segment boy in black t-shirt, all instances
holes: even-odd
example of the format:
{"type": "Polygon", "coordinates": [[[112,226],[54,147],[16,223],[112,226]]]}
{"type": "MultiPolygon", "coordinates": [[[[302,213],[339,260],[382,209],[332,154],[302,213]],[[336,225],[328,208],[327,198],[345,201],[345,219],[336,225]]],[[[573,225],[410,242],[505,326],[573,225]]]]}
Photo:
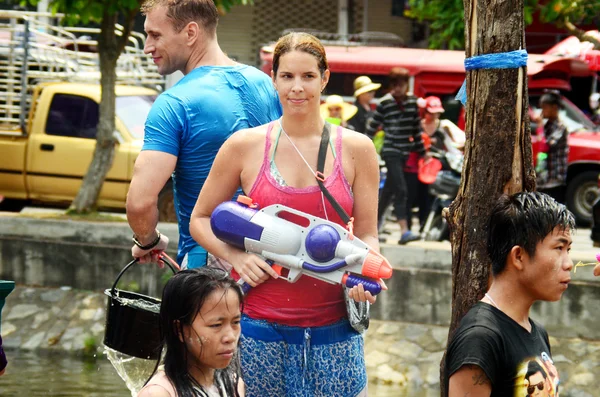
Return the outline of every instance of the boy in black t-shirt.
{"type": "Polygon", "coordinates": [[[564,206],[545,194],[537,192],[522,192],[511,196],[502,195],[493,209],[488,230],[488,250],[492,263],[493,283],[483,299],[472,307],[461,321],[448,346],[446,361],[446,389],[450,397],[501,396],[506,397],[547,396],[558,397],[559,376],[552,361],[548,335],[542,326],[529,318],[529,311],[535,300],[558,301],[567,288],[573,263],[569,256],[572,241],[571,234],[575,227],[574,217],[564,206]]]}

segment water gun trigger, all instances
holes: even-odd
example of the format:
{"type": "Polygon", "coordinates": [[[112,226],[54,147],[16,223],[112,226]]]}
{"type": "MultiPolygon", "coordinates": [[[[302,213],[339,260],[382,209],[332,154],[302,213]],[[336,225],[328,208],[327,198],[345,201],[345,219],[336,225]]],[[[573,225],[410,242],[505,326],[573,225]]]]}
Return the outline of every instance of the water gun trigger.
{"type": "Polygon", "coordinates": [[[280,277],[282,276],[283,268],[282,266],[277,264],[273,264],[272,267],[272,268],[280,277]]]}

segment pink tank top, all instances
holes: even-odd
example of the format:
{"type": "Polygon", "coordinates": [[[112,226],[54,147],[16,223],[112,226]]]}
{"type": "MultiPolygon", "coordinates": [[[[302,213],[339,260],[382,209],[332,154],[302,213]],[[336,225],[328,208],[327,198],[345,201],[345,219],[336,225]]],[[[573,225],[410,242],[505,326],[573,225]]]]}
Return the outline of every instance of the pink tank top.
{"type": "MultiPolygon", "coordinates": [[[[247,295],[244,306],[244,313],[253,318],[271,321],[290,326],[311,327],[329,325],[347,316],[342,286],[323,282],[308,276],[302,276],[295,284],[286,281],[271,279],[252,289],[247,295]]],[[[248,195],[263,208],[273,204],[281,204],[324,219],[326,218],[320,189],[317,184],[304,188],[297,188],[280,185],[271,174],[269,156],[271,145],[271,134],[274,122],[267,127],[265,151],[263,163],[256,180],[248,195]]],[[[342,163],[342,128],[338,128],[335,146],[336,157],[332,174],[326,177],[324,184],[347,213],[352,217],[353,201],[351,188],[343,172],[342,163]]],[[[326,198],[324,198],[327,215],[330,221],[346,226],[326,198]]]]}

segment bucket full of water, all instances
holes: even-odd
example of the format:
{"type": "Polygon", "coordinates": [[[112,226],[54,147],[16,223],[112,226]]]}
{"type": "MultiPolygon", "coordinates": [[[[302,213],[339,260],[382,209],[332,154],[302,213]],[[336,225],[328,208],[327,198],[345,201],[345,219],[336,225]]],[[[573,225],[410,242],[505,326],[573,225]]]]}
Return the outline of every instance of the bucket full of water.
{"type": "Polygon", "coordinates": [[[2,309],[4,305],[5,301],[5,299],[15,287],[15,283],[14,281],[10,281],[0,280],[0,326],[1,324],[1,319],[2,309]]]}
{"type": "MultiPolygon", "coordinates": [[[[125,266],[118,275],[111,289],[106,289],[105,293],[108,297],[105,331],[104,345],[119,352],[135,357],[152,360],[158,359],[161,345],[159,324],[160,300],[152,297],[133,292],[116,289],[118,282],[124,273],[137,262],[137,258],[125,266]]],[[[164,261],[175,274],[175,268],[168,261],[164,261]]]]}

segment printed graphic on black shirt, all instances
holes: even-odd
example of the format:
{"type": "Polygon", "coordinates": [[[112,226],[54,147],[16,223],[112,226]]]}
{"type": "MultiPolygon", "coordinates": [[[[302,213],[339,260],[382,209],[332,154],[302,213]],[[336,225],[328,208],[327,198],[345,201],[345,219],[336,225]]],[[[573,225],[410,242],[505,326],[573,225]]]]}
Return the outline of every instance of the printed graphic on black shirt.
{"type": "Polygon", "coordinates": [[[514,397],[559,397],[558,390],[559,381],[558,372],[553,362],[548,353],[544,352],[538,357],[531,357],[520,364],[518,368],[518,375],[516,384],[514,397]]]}

